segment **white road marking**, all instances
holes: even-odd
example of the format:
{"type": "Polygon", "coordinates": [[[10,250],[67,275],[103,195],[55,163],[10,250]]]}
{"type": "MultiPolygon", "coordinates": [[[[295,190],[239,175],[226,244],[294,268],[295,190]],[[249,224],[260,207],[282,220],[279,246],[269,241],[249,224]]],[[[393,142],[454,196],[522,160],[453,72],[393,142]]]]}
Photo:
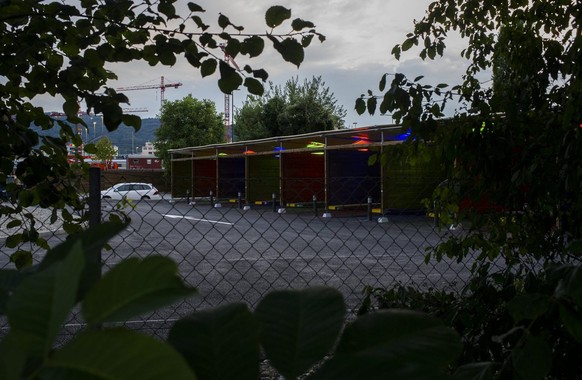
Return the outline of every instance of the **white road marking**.
{"type": "Polygon", "coordinates": [[[195,218],[187,216],[182,215],[162,214],[163,217],[165,217],[173,219],[185,219],[195,221],[206,222],[214,224],[230,225],[234,225],[234,223],[226,222],[216,221],[205,219],[195,218]]]}

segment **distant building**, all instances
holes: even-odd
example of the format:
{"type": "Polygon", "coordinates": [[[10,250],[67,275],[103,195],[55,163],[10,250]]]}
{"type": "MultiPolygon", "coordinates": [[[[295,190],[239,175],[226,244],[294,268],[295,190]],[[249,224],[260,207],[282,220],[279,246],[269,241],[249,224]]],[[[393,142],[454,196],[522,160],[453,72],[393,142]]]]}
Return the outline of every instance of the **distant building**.
{"type": "Polygon", "coordinates": [[[152,156],[156,156],[157,151],[156,153],[153,143],[149,142],[145,142],[145,144],[143,148],[142,146],[141,154],[144,155],[152,156]]]}
{"type": "Polygon", "coordinates": [[[156,156],[155,146],[150,142],[146,142],[144,146],[141,149],[141,153],[137,154],[132,154],[128,155],[127,160],[127,169],[139,170],[162,169],[162,160],[156,156]]]}

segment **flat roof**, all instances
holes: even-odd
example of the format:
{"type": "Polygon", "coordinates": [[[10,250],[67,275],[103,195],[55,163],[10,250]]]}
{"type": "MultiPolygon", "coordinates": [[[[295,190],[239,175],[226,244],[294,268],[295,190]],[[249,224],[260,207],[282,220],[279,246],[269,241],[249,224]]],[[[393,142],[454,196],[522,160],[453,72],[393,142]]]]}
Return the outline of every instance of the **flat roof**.
{"type": "Polygon", "coordinates": [[[401,125],[387,125],[373,126],[314,132],[298,135],[272,137],[263,139],[233,142],[175,149],[169,150],[174,160],[179,160],[197,158],[214,158],[218,156],[242,156],[250,154],[275,154],[281,152],[310,152],[319,150],[338,149],[360,149],[369,147],[396,144],[400,143],[408,137],[409,133],[403,129],[401,125]]]}

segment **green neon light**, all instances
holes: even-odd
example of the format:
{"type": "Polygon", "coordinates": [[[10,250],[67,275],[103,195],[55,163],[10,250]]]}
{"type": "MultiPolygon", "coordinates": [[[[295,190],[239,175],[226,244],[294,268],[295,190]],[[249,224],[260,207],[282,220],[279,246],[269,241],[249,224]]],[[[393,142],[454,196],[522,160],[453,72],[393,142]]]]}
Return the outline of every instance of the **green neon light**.
{"type": "Polygon", "coordinates": [[[306,147],[311,149],[315,149],[324,148],[325,146],[325,144],[324,143],[316,142],[310,142],[306,147]]]}

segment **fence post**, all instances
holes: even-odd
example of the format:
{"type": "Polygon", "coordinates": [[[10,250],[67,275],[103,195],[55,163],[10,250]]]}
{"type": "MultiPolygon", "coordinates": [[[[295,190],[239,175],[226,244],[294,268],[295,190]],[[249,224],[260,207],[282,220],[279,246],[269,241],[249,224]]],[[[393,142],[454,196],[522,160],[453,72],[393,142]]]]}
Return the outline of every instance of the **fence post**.
{"type": "MultiPolygon", "coordinates": [[[[89,227],[95,227],[101,224],[101,169],[98,167],[89,167],[89,196],[88,200],[89,212],[89,227]]],[[[87,262],[91,264],[90,267],[92,269],[91,274],[92,279],[97,280],[101,277],[101,270],[102,264],[101,249],[94,256],[86,257],[87,262]]]]}
{"type": "Polygon", "coordinates": [[[368,213],[368,221],[372,221],[372,198],[370,195],[367,200],[368,209],[367,207],[368,213]]]}
{"type": "Polygon", "coordinates": [[[318,215],[317,197],[316,195],[315,195],[313,195],[313,206],[314,216],[317,217],[318,215]]]}
{"type": "Polygon", "coordinates": [[[214,201],[212,189],[209,193],[210,201],[210,206],[213,207],[214,205],[214,201]]]}
{"type": "Polygon", "coordinates": [[[88,201],[89,208],[89,226],[92,227],[99,225],[101,221],[101,170],[99,167],[89,167],[89,203],[88,201]]]}
{"type": "Polygon", "coordinates": [[[190,193],[188,189],[186,191],[186,199],[187,197],[186,202],[188,204],[190,204],[190,193]]]}

